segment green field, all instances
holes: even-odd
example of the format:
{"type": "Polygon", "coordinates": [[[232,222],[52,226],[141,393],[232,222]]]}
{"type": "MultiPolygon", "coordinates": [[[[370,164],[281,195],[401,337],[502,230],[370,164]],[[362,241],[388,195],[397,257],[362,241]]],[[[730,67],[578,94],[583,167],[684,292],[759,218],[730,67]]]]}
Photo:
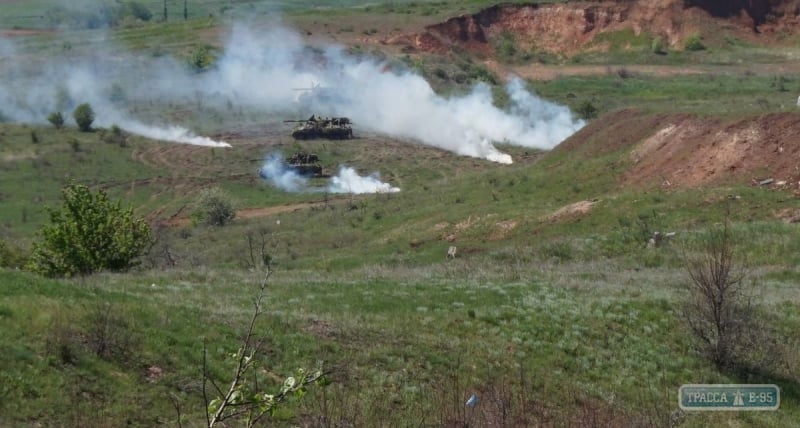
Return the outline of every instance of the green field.
{"type": "MultiPolygon", "coordinates": [[[[257,267],[262,245],[275,270],[266,287],[265,311],[256,323],[258,377],[262,391],[278,391],[288,375],[322,364],[330,384],[311,385],[304,396],[287,399],[262,425],[293,426],[796,426],[800,416],[800,229],[776,213],[800,209],[793,190],[770,189],[742,180],[678,189],[627,185],[621,177],[633,164],[630,154],[634,142],[620,143],[607,133],[587,137],[572,149],[545,151],[497,143],[516,162],[503,165],[356,128],[358,138],[345,141],[294,141],[284,114],[185,98],[164,103],[144,84],[123,107],[145,122],[164,120],[231,143],[233,148],[188,146],[127,134],[123,143],[109,140],[110,130],[55,129],[42,118],[26,124],[0,117],[0,321],[0,426],[207,426],[202,374],[226,387],[230,384],[235,355],[251,319],[261,273],[257,267]],[[687,254],[705,233],[729,221],[750,282],[756,284],[755,311],[769,327],[775,351],[762,366],[723,371],[697,350],[682,310],[688,297],[687,254]],[[71,182],[101,189],[152,222],[156,241],[132,271],[61,279],[44,278],[26,270],[23,262],[49,219],[47,209],[60,206],[60,190],[71,182]],[[402,189],[397,193],[353,195],[323,191],[287,193],[260,179],[257,172],[267,154],[314,151],[331,174],[341,165],[357,165],[360,173],[380,172],[380,179],[402,189]],[[775,412],[682,412],[676,398],[681,384],[778,384],[782,406],[775,412]],[[197,224],[189,218],[200,192],[216,186],[229,196],[240,211],[233,223],[220,227],[197,224]],[[646,245],[655,232],[675,232],[675,238],[654,249],[646,245]],[[587,212],[563,211],[574,204],[590,204],[587,212]],[[454,260],[444,257],[451,244],[459,250],[454,260]],[[473,393],[480,397],[477,407],[464,406],[473,393]]],[[[53,33],[13,36],[14,54],[0,58],[4,71],[20,64],[35,70],[51,56],[79,61],[99,51],[139,58],[173,58],[183,65],[202,47],[221,54],[231,22],[246,18],[254,28],[270,27],[276,9],[290,25],[317,30],[325,22],[334,36],[411,29],[489,5],[488,1],[188,1],[189,19],[183,22],[183,2],[169,0],[169,22],[160,22],[162,1],[142,1],[153,13],[152,21],[101,29],[73,28],[53,33]]],[[[635,108],[642,122],[658,114],[734,119],[794,111],[800,75],[759,71],[759,64],[782,64],[796,49],[729,44],[694,53],[672,53],[658,65],[700,68],[701,74],[661,76],[620,70],[627,65],[649,64],[650,52],[625,50],[631,35],[608,35],[617,48],[560,60],[547,66],[608,65],[608,73],[526,81],[528,90],[576,111],[588,101],[602,115],[635,108]]],[[[400,70],[422,73],[439,95],[458,97],[479,81],[489,82],[498,106],[510,104],[499,77],[468,54],[410,55],[351,45],[348,53],[381,56],[400,70]]],[[[45,1],[0,1],[0,29],[51,29],[46,13],[56,6],[45,1]]],[[[327,178],[312,178],[310,186],[324,188],[327,178]]]]}

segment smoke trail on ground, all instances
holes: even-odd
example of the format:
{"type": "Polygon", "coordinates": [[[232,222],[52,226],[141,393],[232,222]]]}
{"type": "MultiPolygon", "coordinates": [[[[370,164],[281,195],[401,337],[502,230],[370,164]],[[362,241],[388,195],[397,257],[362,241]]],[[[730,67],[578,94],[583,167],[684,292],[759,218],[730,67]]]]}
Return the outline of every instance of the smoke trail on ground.
{"type": "Polygon", "coordinates": [[[399,192],[400,189],[389,184],[380,181],[379,174],[375,173],[368,176],[360,176],[353,168],[341,166],[337,175],[331,178],[331,181],[327,189],[331,193],[347,193],[354,194],[377,193],[392,193],[399,192]]]}
{"type": "MultiPolygon", "coordinates": [[[[14,59],[15,51],[7,45],[0,46],[0,67],[8,79],[0,80],[0,111],[7,120],[24,123],[44,123],[49,114],[61,111],[67,119],[71,120],[70,112],[79,104],[89,103],[95,113],[94,127],[109,127],[113,125],[131,133],[158,140],[213,147],[231,147],[228,143],[197,135],[185,127],[172,124],[159,125],[146,123],[125,111],[124,102],[113,98],[121,93],[126,94],[124,99],[141,103],[143,94],[140,86],[146,83],[172,79],[163,76],[184,76],[179,78],[183,85],[190,81],[186,71],[171,61],[161,61],[151,64],[138,64],[136,68],[142,73],[137,76],[129,74],[124,64],[112,64],[107,61],[105,52],[81,59],[56,58],[39,64],[15,64],[14,59]]],[[[137,61],[134,56],[125,57],[124,61],[137,61]]]]}

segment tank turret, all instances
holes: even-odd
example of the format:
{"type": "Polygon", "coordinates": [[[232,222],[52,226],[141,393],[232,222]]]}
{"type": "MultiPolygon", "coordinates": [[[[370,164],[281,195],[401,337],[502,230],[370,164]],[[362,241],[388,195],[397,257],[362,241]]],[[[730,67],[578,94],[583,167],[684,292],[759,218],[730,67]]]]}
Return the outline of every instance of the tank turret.
{"type": "Polygon", "coordinates": [[[287,166],[301,175],[312,176],[322,176],[322,168],[319,163],[319,159],[317,155],[303,152],[297,152],[285,159],[287,166]]]}

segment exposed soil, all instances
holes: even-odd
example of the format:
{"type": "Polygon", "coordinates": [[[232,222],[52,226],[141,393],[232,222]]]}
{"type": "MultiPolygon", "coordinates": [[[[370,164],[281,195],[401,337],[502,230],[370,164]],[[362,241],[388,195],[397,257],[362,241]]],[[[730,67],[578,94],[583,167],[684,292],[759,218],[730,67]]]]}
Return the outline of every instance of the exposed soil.
{"type": "Polygon", "coordinates": [[[557,222],[566,219],[581,217],[587,215],[598,201],[596,200],[588,201],[590,200],[584,200],[564,206],[552,213],[544,217],[542,220],[549,222],[557,222]]]}
{"type": "MultiPolygon", "coordinates": [[[[610,45],[602,35],[625,30],[663,39],[670,49],[682,49],[688,37],[699,34],[706,40],[718,40],[724,35],[767,47],[779,45],[800,32],[800,0],[587,0],[552,4],[503,4],[490,7],[477,13],[455,17],[415,32],[386,39],[387,44],[402,46],[408,51],[442,54],[454,51],[466,51],[483,58],[485,65],[500,76],[517,75],[526,79],[547,80],[566,75],[591,75],[615,73],[614,66],[578,65],[547,66],[542,64],[506,65],[496,61],[498,41],[505,35],[511,35],[517,50],[547,52],[568,57],[577,53],[607,50],[610,45]]],[[[784,113],[733,119],[699,117],[687,114],[649,114],[632,109],[612,113],[593,122],[554,150],[568,151],[575,156],[592,157],[619,150],[628,150],[628,162],[618,180],[623,187],[661,186],[670,188],[746,182],[762,186],[800,191],[800,143],[796,139],[800,132],[800,114],[784,113]]],[[[694,66],[623,65],[629,72],[661,76],[710,73],[714,69],[694,66]]],[[[759,65],[759,72],[776,74],[800,72],[800,63],[788,63],[759,65]]],[[[592,204],[583,204],[575,207],[569,206],[552,215],[556,218],[580,214],[592,204]]],[[[750,64],[743,64],[743,73],[750,64]]]]}
{"type": "MultiPolygon", "coordinates": [[[[326,202],[306,202],[301,203],[264,207],[236,210],[236,218],[256,218],[270,216],[277,214],[324,206],[326,202]]],[[[166,226],[179,227],[189,226],[192,222],[191,218],[180,211],[170,218],[166,220],[159,221],[159,224],[166,226]]]]}
{"type": "Polygon", "coordinates": [[[57,32],[54,30],[24,29],[0,29],[0,38],[5,37],[9,38],[12,37],[17,37],[39,35],[50,34],[54,34],[57,32]]]}
{"type": "Polygon", "coordinates": [[[800,142],[797,138],[800,133],[800,113],[778,113],[735,119],[703,117],[687,114],[654,114],[631,110],[625,110],[610,114],[593,122],[560,145],[556,150],[566,150],[589,157],[626,149],[629,163],[620,177],[620,185],[628,187],[641,187],[660,186],[667,188],[691,187],[712,184],[745,183],[800,192],[800,142]]]}
{"type": "Polygon", "coordinates": [[[800,0],[598,0],[548,4],[503,4],[490,7],[477,13],[452,18],[444,22],[428,26],[423,31],[391,37],[385,43],[405,46],[410,50],[441,54],[454,50],[462,50],[490,56],[496,54],[493,42],[504,34],[511,34],[518,48],[527,51],[535,50],[569,56],[579,52],[608,49],[608,45],[598,38],[601,34],[630,29],[636,35],[644,33],[660,37],[673,49],[682,49],[687,38],[695,34],[713,37],[722,31],[733,34],[740,39],[762,44],[771,44],[788,33],[796,35],[800,21],[800,0]]]}

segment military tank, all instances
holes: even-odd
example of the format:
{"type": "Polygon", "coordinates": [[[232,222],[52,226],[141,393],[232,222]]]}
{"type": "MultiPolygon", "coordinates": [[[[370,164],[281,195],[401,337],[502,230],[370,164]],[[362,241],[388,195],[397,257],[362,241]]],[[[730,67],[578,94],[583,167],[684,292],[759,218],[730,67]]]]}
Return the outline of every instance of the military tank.
{"type": "Polygon", "coordinates": [[[330,118],[326,117],[317,117],[313,114],[309,119],[303,120],[285,120],[286,123],[299,123],[292,131],[292,137],[299,140],[320,139],[340,140],[354,138],[350,119],[346,117],[334,117],[330,118]]]}
{"type": "Polygon", "coordinates": [[[318,155],[304,152],[297,152],[285,159],[287,166],[298,173],[298,174],[306,176],[322,176],[322,168],[319,161],[318,155]]]}

